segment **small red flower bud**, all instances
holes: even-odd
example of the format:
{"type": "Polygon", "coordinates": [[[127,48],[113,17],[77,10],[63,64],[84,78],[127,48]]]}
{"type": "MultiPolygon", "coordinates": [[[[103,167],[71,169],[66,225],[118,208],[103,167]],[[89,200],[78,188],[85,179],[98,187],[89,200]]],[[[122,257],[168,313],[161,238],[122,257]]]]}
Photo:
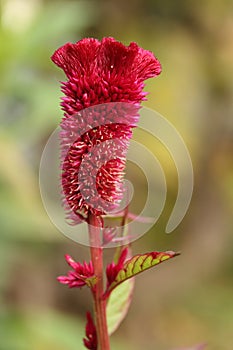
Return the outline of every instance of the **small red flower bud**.
{"type": "Polygon", "coordinates": [[[124,248],[121,253],[117,263],[116,264],[113,262],[108,265],[106,269],[107,283],[107,288],[115,279],[120,270],[122,269],[126,260],[128,253],[128,248],[124,248]]]}
{"type": "Polygon", "coordinates": [[[67,255],[65,257],[67,262],[72,268],[74,270],[68,271],[67,276],[59,276],[57,279],[60,283],[68,285],[71,288],[78,287],[82,287],[86,285],[92,288],[94,287],[95,282],[95,278],[93,266],[91,260],[89,264],[85,262],[82,264],[73,260],[71,256],[67,255]]]}
{"type": "Polygon", "coordinates": [[[87,312],[86,317],[87,317],[86,332],[86,338],[83,339],[83,342],[86,348],[90,350],[97,350],[97,335],[96,328],[91,315],[90,312],[87,312]]]}

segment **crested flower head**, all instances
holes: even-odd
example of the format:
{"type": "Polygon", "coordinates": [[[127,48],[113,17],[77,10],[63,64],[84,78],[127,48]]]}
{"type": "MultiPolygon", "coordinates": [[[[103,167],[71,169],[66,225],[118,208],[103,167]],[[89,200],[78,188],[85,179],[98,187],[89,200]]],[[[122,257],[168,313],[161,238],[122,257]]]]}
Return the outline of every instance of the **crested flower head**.
{"type": "Polygon", "coordinates": [[[70,213],[69,217],[75,221],[88,219],[88,214],[101,215],[116,208],[123,196],[122,182],[124,173],[127,147],[132,136],[132,128],[136,126],[138,119],[138,111],[140,104],[145,98],[146,94],[143,90],[145,80],[158,75],[161,71],[160,63],[150,51],[144,50],[135,43],[125,46],[112,38],[105,38],[101,41],[89,38],[80,41],[74,44],[68,43],[56,50],[52,57],[53,62],[64,71],[68,80],[62,84],[62,90],[65,95],[61,104],[64,111],[64,116],[61,126],[62,164],[62,186],[66,206],[70,213]]]}

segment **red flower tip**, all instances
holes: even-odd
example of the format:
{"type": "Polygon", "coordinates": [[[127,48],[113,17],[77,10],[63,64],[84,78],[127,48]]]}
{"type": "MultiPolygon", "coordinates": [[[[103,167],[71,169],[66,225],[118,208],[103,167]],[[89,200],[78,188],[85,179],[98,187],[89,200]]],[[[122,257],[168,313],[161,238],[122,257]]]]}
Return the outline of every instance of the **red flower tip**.
{"type": "MultiPolygon", "coordinates": [[[[93,77],[95,78],[91,85],[94,86],[97,82],[100,83],[103,78],[107,78],[106,82],[117,82],[128,79],[137,83],[158,75],[161,73],[161,64],[151,51],[141,49],[134,41],[128,47],[117,41],[114,38],[108,37],[98,41],[97,39],[89,38],[82,39],[76,43],[68,43],[56,50],[50,59],[59,67],[63,69],[69,79],[76,77],[84,83],[89,83],[93,77]]],[[[73,80],[72,90],[79,93],[81,92],[77,85],[77,81],[73,80]]],[[[95,90],[98,90],[98,85],[95,90]]],[[[86,86],[89,88],[92,86],[86,86]]]]}
{"type": "Polygon", "coordinates": [[[161,73],[161,64],[151,51],[141,49],[134,41],[128,47],[112,38],[103,38],[101,42],[92,38],[87,38],[73,44],[68,43],[56,50],[51,58],[56,65],[64,70],[68,80],[62,84],[62,91],[65,95],[62,99],[61,105],[65,116],[61,125],[62,165],[62,184],[65,206],[72,221],[78,223],[82,220],[86,220],[89,212],[95,215],[102,215],[108,213],[117,208],[123,196],[123,189],[122,185],[126,160],[126,153],[132,134],[132,128],[136,126],[138,119],[138,110],[146,95],[143,91],[145,80],[161,73]],[[89,111],[84,109],[98,105],[103,105],[96,109],[89,111]],[[119,140],[118,145],[110,145],[109,140],[119,140]],[[131,106],[131,110],[126,111],[122,103],[131,106]],[[92,149],[99,149],[90,156],[92,149]],[[85,161],[85,166],[81,167],[83,161],[85,161]]]}
{"type": "Polygon", "coordinates": [[[81,287],[86,285],[92,288],[94,287],[96,279],[94,273],[92,262],[88,263],[84,262],[83,265],[81,263],[77,262],[74,261],[71,256],[67,255],[65,257],[68,264],[72,267],[73,271],[68,271],[67,276],[59,276],[57,279],[60,283],[68,285],[71,288],[77,287],[81,287]]]}
{"type": "Polygon", "coordinates": [[[160,74],[161,70],[161,64],[151,51],[142,49],[134,42],[126,46],[112,38],[103,38],[101,42],[92,38],[86,38],[76,43],[68,43],[56,50],[50,59],[59,67],[62,68],[67,76],[68,80],[62,84],[62,90],[66,96],[62,98],[62,107],[65,112],[65,118],[75,114],[86,107],[111,102],[116,102],[139,103],[145,99],[145,94],[142,90],[146,79],[154,77],[160,74]]]}
{"type": "Polygon", "coordinates": [[[107,283],[107,288],[115,279],[120,270],[123,269],[124,264],[126,260],[128,253],[128,249],[127,247],[123,249],[116,264],[113,262],[108,265],[106,269],[107,283]]]}
{"type": "Polygon", "coordinates": [[[90,312],[87,312],[86,315],[87,320],[85,332],[86,336],[87,337],[83,339],[83,342],[86,348],[90,350],[97,350],[97,335],[96,328],[91,315],[90,312]]]}

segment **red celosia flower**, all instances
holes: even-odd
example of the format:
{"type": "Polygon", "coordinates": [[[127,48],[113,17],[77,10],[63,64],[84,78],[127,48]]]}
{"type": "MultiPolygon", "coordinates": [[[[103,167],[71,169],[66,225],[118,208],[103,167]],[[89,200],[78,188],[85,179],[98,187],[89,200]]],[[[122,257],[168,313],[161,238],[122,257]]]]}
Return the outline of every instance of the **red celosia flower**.
{"type": "Polygon", "coordinates": [[[86,317],[87,317],[86,332],[86,338],[83,339],[83,342],[86,348],[90,350],[97,350],[97,335],[96,328],[92,319],[90,312],[87,312],[86,317]]]}
{"type": "Polygon", "coordinates": [[[113,262],[108,265],[106,269],[107,283],[107,289],[115,279],[120,270],[122,270],[128,254],[128,248],[124,248],[121,253],[117,263],[116,264],[113,262]]]}
{"type": "Polygon", "coordinates": [[[68,43],[56,51],[52,57],[53,62],[63,69],[68,80],[62,84],[62,90],[65,94],[61,104],[64,111],[64,118],[61,124],[62,162],[62,185],[66,206],[71,213],[70,218],[75,219],[87,220],[89,211],[95,215],[101,215],[115,208],[122,198],[122,182],[126,159],[126,153],[129,141],[132,136],[132,128],[136,126],[138,118],[138,109],[147,94],[143,92],[144,80],[158,75],[162,70],[159,62],[150,51],[144,50],[135,43],[131,43],[128,47],[111,38],[105,38],[101,41],[94,39],[84,39],[74,44],[68,43]],[[98,106],[89,111],[86,107],[98,106]],[[85,166],[81,168],[81,164],[85,159],[85,166]],[[111,144],[110,140],[119,140],[111,144]]]}
{"type": "Polygon", "coordinates": [[[81,287],[86,285],[90,287],[93,287],[95,283],[95,278],[93,266],[91,260],[89,264],[85,262],[82,264],[78,262],[76,262],[68,255],[65,256],[67,262],[72,268],[73,270],[68,272],[67,276],[60,276],[57,278],[60,283],[68,285],[71,288],[77,287],[81,287]]]}

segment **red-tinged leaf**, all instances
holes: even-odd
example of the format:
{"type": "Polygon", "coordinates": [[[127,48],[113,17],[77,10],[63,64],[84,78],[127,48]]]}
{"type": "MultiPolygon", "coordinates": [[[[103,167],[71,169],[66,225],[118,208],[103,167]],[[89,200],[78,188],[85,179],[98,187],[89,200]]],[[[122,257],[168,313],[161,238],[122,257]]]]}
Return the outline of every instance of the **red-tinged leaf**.
{"type": "Polygon", "coordinates": [[[113,281],[109,284],[105,294],[105,296],[108,296],[112,291],[115,288],[120,284],[138,274],[159,264],[164,261],[179,255],[179,253],[176,253],[172,251],[169,251],[165,252],[152,252],[144,254],[139,254],[134,256],[126,261],[125,262],[123,266],[118,273],[113,281]]]}

